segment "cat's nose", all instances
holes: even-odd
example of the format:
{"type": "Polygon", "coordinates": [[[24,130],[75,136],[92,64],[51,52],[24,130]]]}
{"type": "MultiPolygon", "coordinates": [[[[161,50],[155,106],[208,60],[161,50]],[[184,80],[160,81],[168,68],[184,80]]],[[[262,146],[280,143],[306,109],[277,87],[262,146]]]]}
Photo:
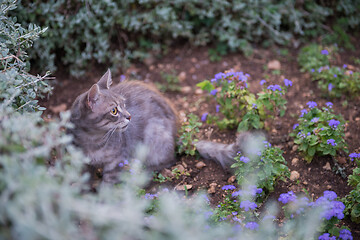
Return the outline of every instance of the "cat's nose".
{"type": "Polygon", "coordinates": [[[131,115],[129,113],[125,118],[130,121],[131,119],[131,115]]]}

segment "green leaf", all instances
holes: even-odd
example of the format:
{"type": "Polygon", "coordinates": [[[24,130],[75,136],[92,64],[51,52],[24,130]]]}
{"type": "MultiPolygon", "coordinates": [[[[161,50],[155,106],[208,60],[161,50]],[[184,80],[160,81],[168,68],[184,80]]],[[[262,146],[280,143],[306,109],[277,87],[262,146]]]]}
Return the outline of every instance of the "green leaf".
{"type": "Polygon", "coordinates": [[[215,88],[209,80],[205,80],[201,82],[196,85],[196,86],[202,88],[200,89],[205,90],[209,92],[210,92],[215,89],[215,88]]]}

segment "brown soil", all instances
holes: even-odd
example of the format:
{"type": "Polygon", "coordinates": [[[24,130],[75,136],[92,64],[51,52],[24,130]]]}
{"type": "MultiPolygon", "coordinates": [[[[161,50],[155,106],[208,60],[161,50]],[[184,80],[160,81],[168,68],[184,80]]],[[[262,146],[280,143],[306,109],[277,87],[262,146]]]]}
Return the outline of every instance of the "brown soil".
{"type": "MultiPolygon", "coordinates": [[[[195,84],[205,79],[211,79],[217,73],[232,69],[236,71],[242,71],[251,75],[249,82],[254,93],[260,89],[259,81],[267,75],[272,84],[280,84],[285,77],[294,82],[286,97],[288,101],[286,116],[269,122],[267,132],[270,143],[282,149],[290,171],[296,171],[301,175],[297,181],[278,182],[274,192],[270,194],[269,199],[277,199],[280,194],[292,190],[296,193],[305,192],[311,198],[316,199],[326,190],[335,191],[340,198],[348,194],[351,189],[347,184],[347,180],[334,172],[323,168],[329,164],[334,168],[334,160],[330,157],[317,157],[310,164],[306,163],[301,154],[293,150],[293,143],[289,135],[300,111],[308,101],[315,101],[321,106],[328,101],[333,102],[335,112],[343,115],[347,122],[346,137],[350,152],[354,152],[360,145],[358,139],[360,139],[360,109],[359,97],[347,100],[348,105],[344,105],[345,97],[338,99],[327,99],[322,96],[317,88],[316,83],[312,82],[308,74],[301,73],[297,61],[298,50],[289,49],[286,56],[281,55],[276,47],[270,50],[256,49],[251,58],[246,58],[241,54],[231,54],[224,57],[218,62],[209,62],[208,48],[198,48],[194,49],[187,46],[182,46],[170,51],[167,55],[160,59],[147,59],[146,64],[139,64],[131,66],[124,74],[129,78],[135,78],[148,82],[157,82],[164,83],[160,73],[164,72],[171,73],[175,71],[180,77],[180,84],[183,91],[167,93],[164,94],[172,101],[182,117],[191,112],[196,113],[199,117],[205,112],[215,112],[212,102],[207,98],[208,94],[199,90],[195,84]],[[265,68],[270,60],[277,60],[281,62],[280,75],[265,68]],[[290,164],[295,157],[299,159],[297,166],[290,164]]],[[[221,167],[214,162],[187,156],[178,156],[178,162],[173,166],[181,164],[187,174],[165,184],[173,187],[186,184],[191,186],[190,193],[200,189],[207,191],[212,183],[215,188],[215,193],[208,194],[212,204],[216,204],[224,198],[224,192],[220,187],[233,182],[229,181],[231,174],[223,171],[221,167]],[[200,160],[207,165],[200,169],[195,166],[200,160]]],[[[105,70],[104,68],[89,71],[86,76],[80,79],[68,78],[59,73],[53,95],[43,103],[48,109],[45,113],[45,117],[52,118],[60,111],[69,109],[76,96],[85,91],[100,78],[105,70]]],[[[221,131],[215,126],[203,124],[199,138],[225,142],[232,142],[236,133],[232,131],[221,131]]],[[[354,64],[351,56],[360,56],[359,45],[356,52],[340,52],[339,57],[339,63],[352,65],[359,71],[359,65],[354,64]]],[[[347,174],[351,174],[355,164],[350,162],[345,155],[336,158],[347,174]]],[[[354,239],[360,239],[360,227],[349,220],[342,221],[351,228],[354,239]]],[[[119,79],[120,74],[114,77],[115,82],[119,79]]]]}

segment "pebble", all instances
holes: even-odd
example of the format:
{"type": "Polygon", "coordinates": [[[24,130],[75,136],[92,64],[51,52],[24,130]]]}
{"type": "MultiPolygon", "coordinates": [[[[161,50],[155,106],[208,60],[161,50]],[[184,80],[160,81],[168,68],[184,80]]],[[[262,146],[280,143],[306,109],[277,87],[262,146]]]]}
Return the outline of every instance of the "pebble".
{"type": "Polygon", "coordinates": [[[195,90],[195,94],[199,95],[203,94],[203,90],[198,88],[198,89],[195,90]]]}
{"type": "Polygon", "coordinates": [[[294,145],[292,148],[292,150],[293,152],[297,151],[298,147],[298,145],[294,145]]]}
{"type": "Polygon", "coordinates": [[[175,187],[175,190],[181,191],[185,191],[185,187],[186,185],[187,190],[188,190],[192,189],[192,185],[188,184],[186,184],[184,185],[179,185],[175,187]]]}
{"type": "Polygon", "coordinates": [[[196,163],[195,167],[199,169],[201,169],[207,165],[202,161],[201,161],[197,163],[196,163]]]}
{"type": "Polygon", "coordinates": [[[210,194],[211,194],[216,192],[216,188],[217,184],[215,183],[211,183],[209,188],[207,192],[210,194]]]}
{"type": "Polygon", "coordinates": [[[171,170],[165,168],[165,169],[162,170],[161,173],[165,178],[169,177],[167,178],[173,178],[174,176],[174,175],[171,170]]]}
{"type": "Polygon", "coordinates": [[[192,88],[189,86],[185,86],[181,88],[181,92],[184,94],[187,94],[191,92],[192,88]]]}
{"type": "Polygon", "coordinates": [[[237,178],[233,175],[234,176],[229,177],[227,181],[227,183],[228,183],[231,184],[229,183],[234,183],[236,179],[237,178]]]}
{"type": "Polygon", "coordinates": [[[269,70],[280,70],[281,68],[281,63],[277,60],[273,60],[269,62],[268,62],[267,66],[269,70]]]}
{"type": "Polygon", "coordinates": [[[182,82],[186,80],[186,72],[182,71],[184,72],[180,72],[180,74],[178,76],[179,81],[182,82]]]}
{"type": "Polygon", "coordinates": [[[338,157],[337,160],[339,164],[346,164],[347,162],[346,157],[338,157]]]}
{"type": "Polygon", "coordinates": [[[329,162],[325,162],[327,163],[323,166],[323,169],[331,171],[331,167],[329,162]]]}
{"type": "Polygon", "coordinates": [[[185,172],[185,169],[183,165],[179,164],[177,165],[171,169],[175,170],[174,169],[176,168],[178,172],[179,171],[181,173],[185,172]]]}
{"type": "Polygon", "coordinates": [[[296,166],[298,165],[299,161],[299,159],[297,158],[293,158],[291,162],[291,165],[296,166]]]}
{"type": "Polygon", "coordinates": [[[292,171],[290,175],[290,179],[291,181],[295,181],[295,180],[299,179],[300,175],[297,171],[292,171]]]}

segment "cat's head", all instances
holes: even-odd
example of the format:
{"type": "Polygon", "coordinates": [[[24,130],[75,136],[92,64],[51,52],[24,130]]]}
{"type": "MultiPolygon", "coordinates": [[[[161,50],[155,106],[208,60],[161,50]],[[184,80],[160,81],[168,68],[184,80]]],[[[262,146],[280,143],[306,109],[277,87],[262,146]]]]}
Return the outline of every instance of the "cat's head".
{"type": "Polygon", "coordinates": [[[87,92],[79,96],[75,101],[71,110],[71,121],[77,125],[81,125],[83,128],[88,127],[95,131],[102,131],[107,132],[110,130],[125,131],[130,121],[131,117],[130,113],[126,109],[124,98],[114,93],[111,89],[112,82],[110,69],[108,70],[97,83],[92,86],[87,92]]]}

